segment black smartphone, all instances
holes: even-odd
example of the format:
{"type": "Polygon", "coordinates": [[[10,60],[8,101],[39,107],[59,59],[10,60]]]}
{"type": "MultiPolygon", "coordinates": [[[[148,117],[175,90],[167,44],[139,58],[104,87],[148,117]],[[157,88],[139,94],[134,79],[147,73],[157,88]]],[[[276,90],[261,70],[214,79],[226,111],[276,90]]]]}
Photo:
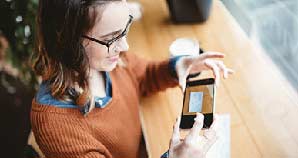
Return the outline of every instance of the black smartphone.
{"type": "Polygon", "coordinates": [[[215,81],[213,78],[209,78],[200,80],[192,81],[188,81],[186,84],[186,88],[184,94],[183,108],[182,110],[180,128],[184,129],[188,129],[193,127],[195,117],[197,112],[202,113],[204,116],[204,123],[203,128],[209,128],[211,125],[213,121],[213,114],[215,111],[215,96],[216,92],[215,81]]]}

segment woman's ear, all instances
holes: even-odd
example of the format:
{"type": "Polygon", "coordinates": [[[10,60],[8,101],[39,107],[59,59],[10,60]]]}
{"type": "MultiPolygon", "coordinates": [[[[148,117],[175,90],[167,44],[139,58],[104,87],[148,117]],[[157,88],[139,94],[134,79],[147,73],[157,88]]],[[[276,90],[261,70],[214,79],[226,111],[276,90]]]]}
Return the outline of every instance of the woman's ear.
{"type": "Polygon", "coordinates": [[[85,39],[83,39],[82,44],[85,48],[89,45],[90,41],[89,41],[85,39]]]}

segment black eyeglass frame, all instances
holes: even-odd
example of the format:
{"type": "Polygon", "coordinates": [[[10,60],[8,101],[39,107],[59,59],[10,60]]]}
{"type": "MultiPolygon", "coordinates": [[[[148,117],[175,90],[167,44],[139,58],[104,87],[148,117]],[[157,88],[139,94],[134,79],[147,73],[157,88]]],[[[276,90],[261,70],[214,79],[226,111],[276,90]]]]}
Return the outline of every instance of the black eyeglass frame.
{"type": "Polygon", "coordinates": [[[127,23],[125,28],[121,34],[116,37],[115,37],[108,41],[107,42],[101,41],[95,38],[87,36],[88,35],[83,35],[82,37],[87,39],[91,41],[93,41],[102,45],[105,45],[108,49],[108,53],[109,51],[109,49],[112,44],[116,41],[122,38],[127,35],[128,31],[133,19],[133,16],[131,15],[129,15],[129,19],[128,23],[127,23]]]}

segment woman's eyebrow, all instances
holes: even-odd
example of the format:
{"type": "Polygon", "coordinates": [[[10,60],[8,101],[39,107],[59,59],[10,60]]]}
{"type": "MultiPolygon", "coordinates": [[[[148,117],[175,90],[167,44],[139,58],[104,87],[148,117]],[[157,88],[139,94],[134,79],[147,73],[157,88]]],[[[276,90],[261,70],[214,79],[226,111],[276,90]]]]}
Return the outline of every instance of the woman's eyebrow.
{"type": "Polygon", "coordinates": [[[120,33],[121,33],[122,30],[117,30],[119,31],[116,31],[109,33],[105,35],[102,35],[101,38],[107,37],[113,35],[120,33]]]}

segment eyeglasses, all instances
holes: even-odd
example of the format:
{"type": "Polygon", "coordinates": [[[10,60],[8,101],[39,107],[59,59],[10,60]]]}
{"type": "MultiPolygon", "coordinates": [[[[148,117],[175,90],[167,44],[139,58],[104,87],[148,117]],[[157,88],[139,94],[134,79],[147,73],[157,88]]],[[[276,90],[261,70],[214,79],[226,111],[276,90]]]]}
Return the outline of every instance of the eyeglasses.
{"type": "Polygon", "coordinates": [[[131,15],[129,15],[129,20],[125,28],[121,34],[115,37],[110,40],[106,41],[101,41],[95,38],[84,35],[82,37],[87,39],[91,41],[93,41],[102,45],[105,45],[108,49],[108,53],[109,51],[109,49],[112,44],[125,36],[126,36],[129,30],[129,28],[132,22],[133,18],[133,16],[131,15]]]}

